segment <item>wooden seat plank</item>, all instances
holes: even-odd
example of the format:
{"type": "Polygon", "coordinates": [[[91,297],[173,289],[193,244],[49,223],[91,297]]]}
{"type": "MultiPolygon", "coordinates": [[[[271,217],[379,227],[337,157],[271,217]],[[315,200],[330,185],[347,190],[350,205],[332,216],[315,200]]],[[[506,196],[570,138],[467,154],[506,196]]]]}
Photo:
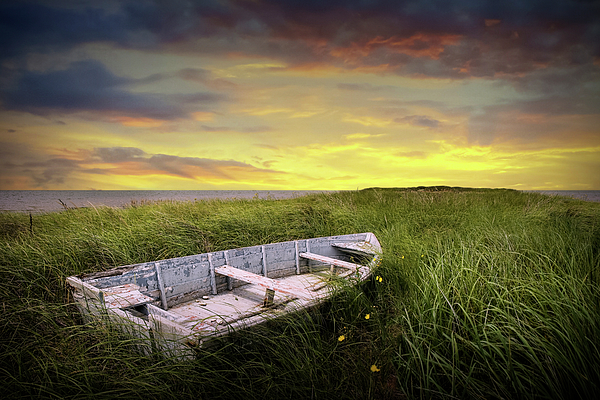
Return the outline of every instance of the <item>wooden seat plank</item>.
{"type": "Polygon", "coordinates": [[[332,246],[348,252],[360,254],[375,255],[377,254],[373,245],[369,242],[364,241],[360,242],[349,242],[333,243],[332,246]]]}
{"type": "Polygon", "coordinates": [[[215,268],[215,273],[216,273],[244,281],[249,283],[256,284],[267,289],[273,290],[284,294],[299,298],[309,300],[313,298],[314,294],[305,288],[289,284],[289,283],[279,281],[233,267],[227,265],[215,268]]]}
{"type": "Polygon", "coordinates": [[[353,263],[340,260],[325,256],[307,252],[300,254],[300,257],[312,260],[321,262],[325,264],[332,265],[339,267],[356,270],[365,267],[362,265],[353,263]]]}

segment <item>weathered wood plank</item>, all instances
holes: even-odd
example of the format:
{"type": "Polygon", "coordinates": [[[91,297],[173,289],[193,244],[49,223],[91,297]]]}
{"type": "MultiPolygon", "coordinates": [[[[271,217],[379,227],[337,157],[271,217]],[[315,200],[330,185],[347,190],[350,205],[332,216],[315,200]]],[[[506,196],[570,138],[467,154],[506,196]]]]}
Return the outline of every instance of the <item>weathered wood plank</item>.
{"type": "Polygon", "coordinates": [[[139,290],[139,286],[132,284],[127,284],[104,289],[104,300],[108,308],[126,308],[148,303],[154,301],[154,299],[143,294],[139,290]]]}
{"type": "Polygon", "coordinates": [[[162,278],[161,267],[159,262],[155,262],[154,264],[155,266],[156,276],[160,293],[161,302],[164,309],[166,310],[168,309],[168,305],[165,292],[164,283],[163,279],[162,278]]]}
{"type": "Polygon", "coordinates": [[[212,254],[209,253],[208,256],[210,273],[211,281],[212,293],[213,295],[217,295],[217,286],[215,273],[215,269],[214,265],[212,261],[212,254]]]}
{"type": "Polygon", "coordinates": [[[359,264],[352,263],[324,256],[317,254],[306,252],[308,253],[300,253],[300,257],[321,262],[325,264],[356,270],[357,269],[364,268],[364,266],[359,264]]]}
{"type": "Polygon", "coordinates": [[[313,299],[313,293],[304,288],[295,286],[269,278],[245,271],[229,266],[222,266],[215,268],[215,272],[219,274],[242,280],[249,283],[256,284],[267,289],[276,291],[295,297],[306,299],[313,299]]]}
{"type": "Polygon", "coordinates": [[[168,319],[176,323],[180,323],[185,322],[186,318],[162,309],[159,307],[155,306],[151,304],[146,304],[146,309],[148,314],[159,315],[164,318],[168,319]]]}
{"type": "Polygon", "coordinates": [[[82,291],[85,296],[89,298],[95,299],[104,304],[104,293],[99,289],[81,280],[76,277],[72,276],[67,278],[66,281],[73,287],[82,291]]]}
{"type": "Polygon", "coordinates": [[[265,245],[261,246],[262,258],[263,273],[264,277],[268,277],[267,263],[265,249],[265,245]]]}
{"type": "Polygon", "coordinates": [[[182,341],[192,339],[194,332],[188,328],[157,314],[149,314],[148,319],[155,334],[161,335],[164,339],[182,341]]]}
{"type": "Polygon", "coordinates": [[[295,258],[296,274],[299,275],[300,273],[299,251],[298,246],[298,241],[296,241],[294,242],[295,254],[294,252],[295,258]]]}
{"type": "Polygon", "coordinates": [[[347,251],[354,253],[372,255],[377,255],[376,251],[374,247],[371,243],[367,242],[339,242],[337,243],[333,243],[332,246],[347,251]]]}
{"type": "MultiPolygon", "coordinates": [[[[233,290],[233,280],[229,277],[227,277],[227,288],[229,291],[233,290]]],[[[229,265],[229,262],[228,251],[224,251],[225,265],[229,265]]]]}

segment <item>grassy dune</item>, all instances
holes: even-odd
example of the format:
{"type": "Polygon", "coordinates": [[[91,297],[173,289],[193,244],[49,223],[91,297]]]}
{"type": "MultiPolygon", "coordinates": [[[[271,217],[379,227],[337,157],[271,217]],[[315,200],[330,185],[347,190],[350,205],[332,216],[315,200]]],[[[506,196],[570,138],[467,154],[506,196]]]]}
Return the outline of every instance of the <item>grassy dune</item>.
{"type": "Polygon", "coordinates": [[[72,210],[33,216],[11,213],[0,214],[0,387],[10,398],[166,398],[243,399],[284,398],[350,399],[373,398],[594,398],[600,391],[600,204],[508,190],[463,190],[444,188],[379,189],[316,195],[286,200],[239,200],[149,204],[121,209],[103,207],[72,210]],[[136,341],[99,326],[83,324],[70,302],[65,277],[115,266],[257,244],[365,231],[375,232],[384,250],[383,261],[370,280],[361,288],[344,287],[336,297],[314,313],[298,315],[237,334],[209,351],[200,351],[195,362],[177,363],[144,357],[133,351],[136,341]]]}

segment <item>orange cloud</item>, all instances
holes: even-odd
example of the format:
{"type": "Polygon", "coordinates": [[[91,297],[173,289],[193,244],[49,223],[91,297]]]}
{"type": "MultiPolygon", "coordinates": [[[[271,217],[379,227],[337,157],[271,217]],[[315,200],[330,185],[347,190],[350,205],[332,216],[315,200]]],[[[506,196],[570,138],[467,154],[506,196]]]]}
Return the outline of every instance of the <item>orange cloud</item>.
{"type": "Polygon", "coordinates": [[[357,72],[371,74],[381,74],[389,71],[395,69],[388,64],[380,64],[382,65],[372,66],[366,66],[358,67],[354,70],[357,72]]]}
{"type": "Polygon", "coordinates": [[[225,182],[238,182],[264,180],[281,172],[268,169],[262,169],[246,163],[229,160],[206,159],[194,157],[181,157],[162,154],[156,154],[150,157],[144,157],[138,154],[141,150],[133,148],[115,148],[113,149],[98,149],[107,151],[97,152],[96,157],[102,158],[100,163],[89,164],[85,172],[97,174],[108,174],[118,176],[165,176],[195,180],[207,180],[225,182]]]}
{"type": "Polygon", "coordinates": [[[381,36],[376,37],[363,44],[355,43],[348,47],[339,47],[331,50],[330,54],[335,57],[343,60],[347,63],[355,63],[368,56],[375,50],[379,48],[384,47],[393,52],[405,54],[411,57],[437,59],[444,50],[446,46],[456,44],[462,37],[462,35],[449,34],[441,35],[418,33],[406,38],[401,38],[393,36],[386,39],[381,36]]]}
{"type": "Polygon", "coordinates": [[[112,175],[133,176],[161,175],[167,175],[174,176],[175,174],[166,173],[162,169],[158,168],[153,168],[149,167],[146,163],[137,161],[126,161],[128,162],[110,163],[111,167],[106,168],[106,167],[102,169],[103,173],[112,175]]]}

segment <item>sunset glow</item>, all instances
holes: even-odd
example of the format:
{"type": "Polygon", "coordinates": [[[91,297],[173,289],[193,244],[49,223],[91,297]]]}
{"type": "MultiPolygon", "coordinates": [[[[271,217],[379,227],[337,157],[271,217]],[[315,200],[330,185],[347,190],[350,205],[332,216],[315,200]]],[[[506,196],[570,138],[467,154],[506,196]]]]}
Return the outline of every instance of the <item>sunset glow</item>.
{"type": "Polygon", "coordinates": [[[111,1],[22,1],[0,4],[0,25],[5,38],[1,44],[0,115],[0,189],[172,189],[341,190],[371,187],[436,185],[530,189],[600,189],[600,28],[598,3],[557,0],[540,3],[457,2],[377,1],[317,2],[224,0],[165,2],[111,1]]]}

